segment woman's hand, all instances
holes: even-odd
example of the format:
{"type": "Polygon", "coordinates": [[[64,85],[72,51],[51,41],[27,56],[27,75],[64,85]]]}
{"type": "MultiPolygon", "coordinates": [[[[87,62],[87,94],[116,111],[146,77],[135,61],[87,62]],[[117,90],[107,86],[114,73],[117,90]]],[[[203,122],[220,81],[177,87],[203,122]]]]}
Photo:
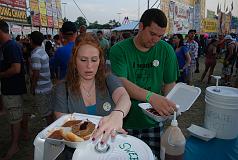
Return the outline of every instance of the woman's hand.
{"type": "Polygon", "coordinates": [[[112,111],[109,115],[102,118],[99,123],[98,127],[94,133],[92,137],[93,137],[92,139],[93,141],[101,137],[101,144],[104,144],[109,138],[109,136],[112,136],[110,137],[115,138],[116,134],[119,133],[123,134],[127,134],[127,132],[122,128],[123,124],[123,114],[121,112],[117,111],[112,111]]]}

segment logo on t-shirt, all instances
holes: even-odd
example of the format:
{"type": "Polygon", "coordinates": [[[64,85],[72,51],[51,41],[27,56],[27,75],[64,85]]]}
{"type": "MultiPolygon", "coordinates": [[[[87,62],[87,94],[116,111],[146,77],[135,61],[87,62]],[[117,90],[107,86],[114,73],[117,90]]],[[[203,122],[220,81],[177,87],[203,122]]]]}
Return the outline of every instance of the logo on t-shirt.
{"type": "Polygon", "coordinates": [[[159,61],[158,60],[154,60],[153,62],[153,66],[156,67],[160,66],[159,65],[159,61]]]}
{"type": "Polygon", "coordinates": [[[111,104],[109,102],[105,102],[103,105],[103,109],[106,111],[110,111],[111,109],[111,104]]]}

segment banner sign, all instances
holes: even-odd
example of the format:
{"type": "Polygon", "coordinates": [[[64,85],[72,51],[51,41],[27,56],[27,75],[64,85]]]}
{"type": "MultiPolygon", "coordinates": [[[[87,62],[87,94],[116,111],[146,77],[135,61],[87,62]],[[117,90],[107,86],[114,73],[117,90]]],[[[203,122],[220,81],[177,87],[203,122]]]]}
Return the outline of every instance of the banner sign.
{"type": "Polygon", "coordinates": [[[30,5],[31,11],[34,11],[34,13],[39,13],[39,8],[38,1],[34,0],[30,0],[30,5]]]}
{"type": "Polygon", "coordinates": [[[53,12],[51,3],[46,2],[46,15],[48,16],[52,16],[53,12]]]}
{"type": "Polygon", "coordinates": [[[59,19],[58,22],[58,27],[61,28],[63,24],[63,20],[61,19],[59,19]]]}
{"type": "Polygon", "coordinates": [[[212,11],[207,9],[207,18],[214,19],[215,15],[215,11],[212,11]]]}
{"type": "Polygon", "coordinates": [[[2,6],[0,6],[0,19],[3,19],[7,21],[19,22],[23,23],[27,23],[27,17],[26,12],[25,10],[21,10],[13,8],[2,6]]]}
{"type": "Polygon", "coordinates": [[[0,4],[4,4],[8,5],[12,7],[16,7],[24,9],[26,9],[26,0],[0,0],[0,4]]]}
{"type": "Polygon", "coordinates": [[[57,8],[57,15],[58,19],[62,19],[62,14],[61,9],[57,8]]]}
{"type": "Polygon", "coordinates": [[[46,28],[41,27],[40,30],[40,32],[44,35],[48,34],[47,33],[46,28]]]}
{"type": "Polygon", "coordinates": [[[33,26],[40,26],[40,14],[38,14],[40,13],[36,14],[33,16],[32,17],[33,26]]]}
{"type": "Polygon", "coordinates": [[[39,31],[39,27],[32,27],[32,32],[35,31],[39,31]]]}
{"type": "Polygon", "coordinates": [[[22,33],[21,34],[22,30],[22,27],[17,25],[13,25],[10,29],[12,33],[12,34],[17,35],[21,35],[22,33]]]}
{"type": "Polygon", "coordinates": [[[31,28],[29,27],[24,26],[22,29],[23,35],[27,35],[31,33],[31,28]]]}
{"type": "Polygon", "coordinates": [[[217,20],[213,19],[210,19],[206,18],[202,20],[202,32],[206,33],[217,32],[217,20]]]}
{"type": "Polygon", "coordinates": [[[54,17],[53,18],[54,28],[59,28],[58,21],[58,19],[54,17]]]}
{"type": "Polygon", "coordinates": [[[51,29],[54,25],[53,21],[53,17],[51,16],[47,16],[47,19],[48,27],[51,27],[51,29]]]}
{"type": "Polygon", "coordinates": [[[46,28],[46,30],[47,34],[53,35],[52,34],[52,28],[46,28]]]}
{"type": "Polygon", "coordinates": [[[231,25],[231,17],[232,17],[231,13],[225,14],[227,13],[219,12],[218,15],[218,32],[223,34],[227,34],[230,33],[231,25]]]}
{"type": "Polygon", "coordinates": [[[40,14],[46,15],[46,5],[44,0],[40,0],[39,6],[40,14]]]}
{"type": "Polygon", "coordinates": [[[61,0],[55,0],[56,4],[56,8],[60,9],[61,11],[61,0]]]}
{"type": "Polygon", "coordinates": [[[201,23],[201,19],[200,16],[195,16],[197,15],[201,15],[200,9],[201,11],[201,5],[198,3],[196,3],[194,7],[194,27],[192,28],[196,29],[197,32],[200,32],[201,23]]]}
{"type": "Polygon", "coordinates": [[[46,15],[41,14],[40,16],[41,22],[41,26],[45,26],[46,28],[47,24],[47,19],[46,15]]]}
{"type": "Polygon", "coordinates": [[[53,31],[53,35],[54,35],[58,34],[58,30],[54,28],[53,31]]]}
{"type": "Polygon", "coordinates": [[[169,10],[169,11],[173,13],[170,13],[169,16],[171,20],[171,29],[172,33],[183,33],[181,34],[187,33],[190,28],[190,21],[192,21],[191,18],[192,17],[190,12],[191,12],[190,8],[192,8],[188,5],[186,5],[181,3],[170,1],[169,10]]]}

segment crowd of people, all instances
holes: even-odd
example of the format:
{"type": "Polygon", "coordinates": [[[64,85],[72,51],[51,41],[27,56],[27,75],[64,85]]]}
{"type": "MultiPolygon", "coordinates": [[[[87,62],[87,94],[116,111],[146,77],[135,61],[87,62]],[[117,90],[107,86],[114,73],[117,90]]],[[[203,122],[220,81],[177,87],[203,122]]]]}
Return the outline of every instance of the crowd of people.
{"type": "MultiPolygon", "coordinates": [[[[224,66],[222,72],[224,76],[224,84],[229,86],[232,77],[234,64],[238,69],[237,54],[237,43],[231,35],[219,35],[219,40],[214,37],[209,39],[202,36],[198,39],[196,35],[196,30],[190,30],[186,36],[179,34],[174,34],[168,39],[164,36],[166,31],[167,19],[164,13],[158,9],[148,9],[143,14],[140,20],[138,32],[134,35],[127,32],[123,33],[123,40],[118,41],[112,36],[110,40],[106,39],[101,29],[95,33],[87,33],[86,26],[81,26],[78,31],[74,23],[69,21],[63,23],[59,34],[53,37],[49,35],[45,36],[39,31],[35,31],[26,37],[17,36],[15,40],[10,37],[8,24],[0,19],[1,69],[0,67],[1,92],[0,115],[6,112],[11,129],[11,142],[9,150],[2,159],[9,160],[20,149],[18,145],[20,132],[24,132],[25,140],[29,138],[28,131],[29,113],[23,104],[28,90],[34,97],[34,101],[41,116],[46,119],[47,126],[55,120],[65,114],[77,112],[86,114],[102,116],[97,129],[92,136],[93,141],[101,137],[101,143],[105,144],[110,136],[115,137],[115,130],[120,133],[132,135],[142,140],[149,145],[155,156],[159,157],[160,149],[160,137],[163,131],[163,123],[155,121],[146,116],[138,106],[139,102],[148,102],[161,116],[168,116],[176,110],[176,105],[165,97],[178,81],[193,85],[193,74],[199,72],[199,56],[205,55],[205,69],[200,80],[203,81],[208,71],[209,73],[207,82],[209,85],[218,57],[224,57],[224,66]]],[[[71,159],[74,149],[66,147],[62,154],[67,159],[71,159]]]]}

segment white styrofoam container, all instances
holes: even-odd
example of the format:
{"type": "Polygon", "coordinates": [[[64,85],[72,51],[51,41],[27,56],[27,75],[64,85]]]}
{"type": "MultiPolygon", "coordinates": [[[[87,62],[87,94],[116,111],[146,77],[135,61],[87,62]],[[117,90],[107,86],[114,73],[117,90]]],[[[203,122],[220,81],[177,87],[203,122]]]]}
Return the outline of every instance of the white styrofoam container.
{"type": "Polygon", "coordinates": [[[75,119],[80,120],[85,120],[87,119],[97,125],[98,124],[101,117],[100,116],[96,116],[83,114],[78,113],[74,113],[72,114],[68,114],[61,117],[54,122],[39,133],[38,134],[35,139],[34,142],[35,149],[34,152],[34,160],[43,160],[44,158],[44,147],[46,139],[52,144],[54,144],[54,147],[61,146],[61,149],[52,149],[51,152],[51,156],[55,158],[54,159],[63,151],[64,147],[63,147],[59,144],[63,143],[73,148],[78,148],[76,147],[84,146],[92,141],[90,140],[82,142],[68,142],[70,141],[47,139],[47,138],[54,129],[55,131],[55,128],[61,127],[66,121],[75,119]]]}
{"type": "Polygon", "coordinates": [[[184,83],[177,83],[174,88],[170,91],[166,97],[167,98],[172,101],[176,104],[180,106],[178,112],[185,112],[185,111],[189,110],[192,105],[196,100],[200,94],[201,93],[201,89],[197,87],[188,85],[184,83]]]}
{"type": "Polygon", "coordinates": [[[187,127],[187,129],[191,135],[196,137],[205,141],[208,141],[214,138],[215,138],[216,134],[216,132],[212,131],[202,127],[192,124],[191,125],[188,129],[187,127]]]}
{"type": "MultiPolygon", "coordinates": [[[[166,97],[167,98],[172,101],[176,104],[180,106],[178,110],[178,113],[184,112],[188,110],[192,105],[201,93],[201,89],[197,87],[191,86],[184,83],[177,83],[174,87],[168,94],[166,97]]],[[[161,122],[169,118],[172,118],[172,116],[170,116],[164,117],[155,115],[146,110],[146,109],[151,108],[153,107],[148,103],[139,103],[138,106],[141,107],[144,113],[153,119],[158,122],[161,122]]]]}
{"type": "Polygon", "coordinates": [[[173,115],[165,117],[159,116],[156,115],[146,110],[153,107],[149,104],[151,103],[139,103],[138,106],[141,107],[143,112],[148,116],[158,122],[160,122],[164,121],[169,118],[173,118],[173,115]]]}

